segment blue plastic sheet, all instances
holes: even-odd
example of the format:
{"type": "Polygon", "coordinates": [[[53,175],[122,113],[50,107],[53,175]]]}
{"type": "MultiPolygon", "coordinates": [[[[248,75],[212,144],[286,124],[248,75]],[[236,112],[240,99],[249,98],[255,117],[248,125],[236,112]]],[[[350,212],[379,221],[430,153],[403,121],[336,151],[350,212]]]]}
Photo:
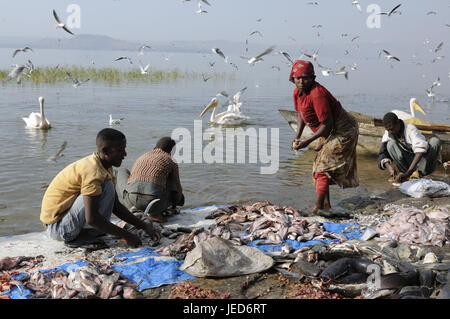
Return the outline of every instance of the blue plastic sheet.
{"type": "MultiPolygon", "coordinates": [[[[115,257],[122,258],[127,258],[120,263],[111,267],[135,283],[141,283],[138,287],[140,291],[161,285],[175,283],[196,278],[179,269],[184,261],[175,259],[165,260],[162,255],[155,253],[153,248],[144,248],[144,249],[134,252],[120,254],[115,257]]],[[[286,243],[296,250],[305,246],[311,246],[320,243],[328,243],[339,240],[334,239],[332,240],[315,240],[304,242],[289,240],[281,245],[257,245],[255,240],[247,245],[259,248],[262,252],[270,251],[279,251],[286,243]]],[[[343,232],[346,227],[351,227],[358,230],[359,225],[352,223],[338,223],[324,222],[323,226],[326,231],[345,235],[347,239],[356,239],[361,237],[363,233],[358,231],[347,233],[343,232]]],[[[46,272],[60,270],[64,270],[70,272],[88,264],[80,260],[79,261],[58,266],[57,268],[41,271],[46,272]]],[[[18,288],[14,287],[9,294],[14,299],[26,299],[26,296],[32,292],[21,287],[23,293],[21,294],[18,288]]],[[[195,211],[211,207],[209,206],[190,210],[195,211]]],[[[215,207],[224,207],[222,206],[212,205],[215,207]]]]}

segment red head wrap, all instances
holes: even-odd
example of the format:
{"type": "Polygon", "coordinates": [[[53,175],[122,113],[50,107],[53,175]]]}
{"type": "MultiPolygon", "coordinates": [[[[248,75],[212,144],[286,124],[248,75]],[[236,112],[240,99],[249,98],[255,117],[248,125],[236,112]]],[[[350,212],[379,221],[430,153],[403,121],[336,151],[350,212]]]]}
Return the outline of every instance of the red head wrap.
{"type": "Polygon", "coordinates": [[[296,60],[298,61],[295,61],[292,67],[289,79],[289,81],[294,82],[294,77],[310,76],[314,76],[314,68],[312,63],[308,61],[300,60],[296,60]]]}

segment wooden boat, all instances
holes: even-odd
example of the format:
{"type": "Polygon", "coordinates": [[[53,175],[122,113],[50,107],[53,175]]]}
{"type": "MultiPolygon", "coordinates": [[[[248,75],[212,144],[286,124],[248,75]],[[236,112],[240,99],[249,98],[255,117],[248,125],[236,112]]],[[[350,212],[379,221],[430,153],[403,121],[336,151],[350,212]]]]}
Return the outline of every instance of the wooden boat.
{"type": "MultiPolygon", "coordinates": [[[[379,151],[381,143],[381,139],[385,131],[383,124],[381,119],[365,115],[357,112],[349,111],[356,119],[359,125],[359,134],[357,152],[359,155],[370,156],[377,155],[379,151]]],[[[432,136],[438,137],[442,142],[442,160],[445,162],[450,160],[450,125],[444,124],[428,123],[430,124],[414,124],[428,140],[432,136]]],[[[296,132],[297,132],[298,113],[295,111],[283,109],[279,109],[280,114],[285,118],[291,128],[296,132]]],[[[309,136],[313,134],[307,125],[304,130],[304,136],[309,136]]]]}

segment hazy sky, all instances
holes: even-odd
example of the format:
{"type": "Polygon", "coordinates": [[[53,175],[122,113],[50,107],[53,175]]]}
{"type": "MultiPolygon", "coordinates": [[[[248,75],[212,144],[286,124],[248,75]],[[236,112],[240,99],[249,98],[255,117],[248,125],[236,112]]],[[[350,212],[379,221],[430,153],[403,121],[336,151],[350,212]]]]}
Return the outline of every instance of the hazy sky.
{"type": "MultiPolygon", "coordinates": [[[[439,76],[442,83],[436,92],[446,95],[450,92],[450,43],[446,43],[450,35],[450,0],[412,0],[399,2],[390,0],[359,0],[362,12],[352,5],[352,0],[208,0],[211,6],[203,4],[203,9],[209,13],[198,14],[197,0],[185,1],[175,0],[41,0],[2,1],[0,15],[0,36],[50,38],[73,37],[60,29],[56,29],[52,9],[56,10],[63,22],[76,21],[68,19],[76,15],[66,10],[73,4],[79,7],[80,28],[71,28],[77,34],[96,34],[143,44],[155,41],[218,41],[223,40],[243,43],[249,38],[249,44],[276,45],[278,50],[287,50],[295,60],[302,52],[320,49],[318,63],[336,70],[344,65],[351,74],[348,82],[341,77],[319,78],[350,88],[368,87],[373,90],[412,91],[425,95],[425,91],[439,76]],[[400,58],[401,62],[386,60],[384,54],[378,55],[382,48],[400,58]],[[388,12],[401,3],[396,13],[389,16],[376,14],[377,10],[388,12]],[[355,63],[359,64],[357,72],[348,70],[355,63]],[[445,42],[439,51],[433,51],[441,42],[445,42]],[[257,34],[249,36],[252,31],[261,31],[262,37],[257,34]],[[441,55],[446,57],[436,61],[441,55]],[[315,1],[318,5],[309,5],[315,1]]],[[[280,57],[273,54],[265,59],[266,63],[275,63],[275,58],[281,64],[280,57]]],[[[265,73],[273,72],[269,64],[265,73]]],[[[285,65],[282,72],[289,73],[285,65]]],[[[259,53],[251,50],[247,54],[259,53]]]]}
{"type": "Polygon", "coordinates": [[[61,31],[55,29],[55,22],[52,15],[52,9],[56,10],[62,20],[66,21],[70,13],[65,12],[70,4],[77,4],[81,10],[80,15],[81,28],[72,30],[76,33],[101,34],[126,40],[142,41],[187,40],[219,40],[244,41],[251,31],[259,30],[263,35],[263,39],[268,43],[281,44],[292,43],[292,37],[298,42],[337,41],[342,40],[341,33],[359,35],[361,42],[420,42],[427,38],[434,40],[449,38],[450,30],[445,24],[450,24],[450,1],[438,0],[429,1],[419,0],[402,1],[382,0],[359,1],[363,12],[361,13],[351,4],[353,0],[319,0],[317,5],[311,5],[306,0],[208,0],[211,6],[203,4],[203,9],[209,12],[205,14],[197,14],[197,1],[165,0],[69,0],[42,0],[38,1],[22,0],[3,1],[0,16],[0,36],[61,37],[61,31]],[[366,12],[369,5],[378,5],[382,12],[387,12],[401,2],[400,13],[390,17],[380,16],[380,28],[368,28],[367,21],[374,12],[366,12]],[[324,27],[316,29],[311,26],[320,24],[324,27]],[[316,31],[320,32],[322,38],[318,39],[316,31]],[[434,10],[437,14],[426,14],[434,10]]]}

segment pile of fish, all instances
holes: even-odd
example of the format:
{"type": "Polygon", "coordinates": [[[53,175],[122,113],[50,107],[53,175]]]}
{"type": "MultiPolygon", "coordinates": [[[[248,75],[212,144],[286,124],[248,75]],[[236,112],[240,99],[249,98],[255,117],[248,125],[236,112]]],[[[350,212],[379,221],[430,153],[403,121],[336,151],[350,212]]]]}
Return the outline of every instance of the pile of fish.
{"type": "MultiPolygon", "coordinates": [[[[20,284],[33,292],[26,298],[41,298],[66,299],[95,299],[99,298],[104,299],[134,299],[139,298],[141,294],[136,288],[138,285],[133,283],[111,268],[105,269],[89,266],[83,266],[69,273],[64,270],[58,270],[54,272],[47,272],[35,271],[19,280],[20,284]]],[[[15,285],[20,288],[20,285],[15,285]]]]}
{"type": "Polygon", "coordinates": [[[441,247],[450,240],[450,215],[447,208],[437,208],[428,212],[411,206],[406,206],[390,205],[387,209],[395,211],[394,215],[387,221],[375,229],[381,234],[381,239],[390,240],[394,240],[411,244],[429,244],[441,247]]]}
{"type": "Polygon", "coordinates": [[[169,296],[169,299],[230,299],[230,294],[222,294],[213,290],[209,289],[204,289],[190,283],[180,283],[173,288],[169,296]]]}
{"type": "Polygon", "coordinates": [[[309,222],[305,219],[301,217],[301,212],[289,206],[282,207],[274,205],[268,201],[264,201],[248,205],[223,207],[216,210],[205,218],[214,220],[216,224],[208,229],[201,228],[191,229],[181,227],[173,231],[166,229],[161,232],[169,238],[176,240],[170,244],[159,248],[156,252],[166,256],[171,256],[181,259],[199,243],[211,237],[220,237],[228,240],[237,245],[247,244],[254,241],[256,245],[280,245],[287,239],[301,241],[339,239],[340,240],[346,240],[346,237],[340,234],[326,232],[320,222],[309,222]]]}

